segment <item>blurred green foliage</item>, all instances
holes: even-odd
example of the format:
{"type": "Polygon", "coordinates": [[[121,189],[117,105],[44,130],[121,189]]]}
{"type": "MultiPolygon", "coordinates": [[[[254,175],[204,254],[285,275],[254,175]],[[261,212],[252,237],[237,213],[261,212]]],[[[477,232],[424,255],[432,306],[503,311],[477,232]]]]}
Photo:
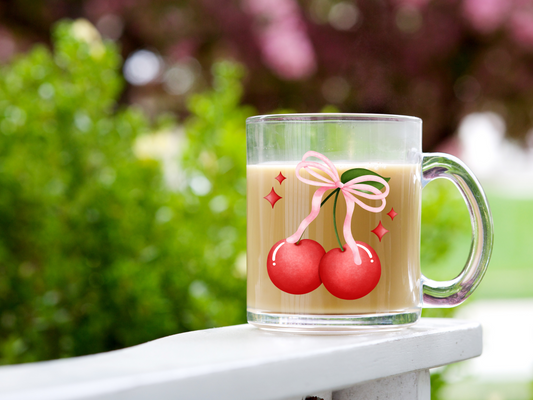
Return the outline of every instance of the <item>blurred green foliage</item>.
{"type": "MultiPolygon", "coordinates": [[[[459,262],[455,259],[450,258],[457,246],[457,238],[466,238],[464,245],[469,247],[471,242],[467,239],[470,235],[470,219],[466,205],[459,192],[450,181],[439,179],[428,184],[423,191],[421,231],[421,263],[422,271],[428,278],[441,281],[453,279],[460,273],[467,258],[467,252],[459,262]]],[[[423,317],[452,317],[458,308],[427,308],[423,310],[423,317]]]]}
{"type": "Polygon", "coordinates": [[[246,148],[245,119],[254,114],[254,109],[240,105],[242,87],[240,82],[244,72],[240,66],[229,62],[219,62],[213,66],[213,90],[191,96],[187,105],[191,113],[185,124],[188,146],[182,157],[181,165],[189,183],[187,189],[183,191],[184,205],[183,215],[187,226],[182,226],[179,244],[185,248],[194,248],[194,252],[189,255],[187,262],[191,264],[201,278],[193,282],[192,288],[203,294],[197,304],[204,318],[196,318],[194,329],[225,325],[230,323],[245,322],[246,234],[246,148]]]}
{"type": "MultiPolygon", "coordinates": [[[[451,257],[457,246],[457,238],[467,238],[470,231],[470,221],[466,205],[459,192],[452,183],[443,179],[432,181],[423,191],[421,239],[421,261],[422,271],[428,278],[436,280],[449,280],[455,278],[461,271],[467,258],[467,253],[460,261],[464,264],[456,264],[457,260],[451,257]]],[[[435,400],[444,399],[447,382],[446,378],[449,370],[455,366],[451,364],[431,374],[431,398],[435,400]]],[[[441,318],[452,317],[459,308],[429,308],[423,309],[422,317],[437,317],[441,318]]],[[[471,242],[467,240],[464,244],[469,246],[471,242]]]]}
{"type": "Polygon", "coordinates": [[[138,160],[132,149],[137,136],[169,127],[151,125],[141,112],[132,107],[118,107],[117,102],[123,86],[117,49],[112,43],[103,43],[89,22],[59,23],[53,33],[54,53],[39,45],[0,70],[0,321],[0,364],[17,363],[94,353],[124,347],[177,332],[245,322],[245,279],[235,266],[244,251],[245,118],[251,110],[239,107],[241,70],[229,64],[220,64],[215,68],[214,89],[191,99],[190,105],[193,115],[187,123],[188,144],[184,160],[187,183],[202,175],[214,184],[204,196],[196,196],[188,186],[179,194],[166,189],[157,161],[138,160]]]}
{"type": "MultiPolygon", "coordinates": [[[[439,179],[431,182],[424,188],[423,193],[421,230],[422,234],[421,247],[421,263],[424,273],[433,279],[440,280],[453,279],[458,275],[464,265],[443,265],[443,261],[447,264],[447,259],[457,242],[457,236],[465,234],[469,237],[471,233],[470,220],[466,204],[460,193],[450,181],[443,179],[439,179]]],[[[471,241],[467,241],[468,247],[471,241]]],[[[466,257],[461,261],[466,261],[466,257]]]]}

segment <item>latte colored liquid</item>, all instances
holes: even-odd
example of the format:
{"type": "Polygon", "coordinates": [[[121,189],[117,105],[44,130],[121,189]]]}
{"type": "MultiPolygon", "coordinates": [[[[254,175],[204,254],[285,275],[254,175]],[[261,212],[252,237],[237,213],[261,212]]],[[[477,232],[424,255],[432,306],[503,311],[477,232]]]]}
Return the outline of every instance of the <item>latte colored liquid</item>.
{"type": "MultiPolygon", "coordinates": [[[[305,184],[297,179],[294,166],[269,164],[247,166],[247,266],[248,270],[247,293],[248,309],[253,312],[299,314],[355,314],[400,312],[420,307],[420,276],[419,257],[420,235],[420,174],[418,165],[389,165],[376,163],[371,165],[342,165],[335,163],[340,175],[347,169],[360,167],[369,169],[385,177],[390,177],[390,192],[386,199],[386,206],[382,212],[375,213],[364,210],[356,204],[352,220],[352,233],[355,240],[367,243],[376,251],[381,262],[382,273],[378,284],[370,294],[357,300],[342,300],[330,294],[323,285],[312,292],[304,295],[294,295],[286,293],[274,286],[267,273],[267,255],[275,243],[294,234],[302,221],[311,212],[311,198],[318,187],[305,184]],[[273,208],[265,198],[273,188],[281,198],[273,208]],[[380,222],[388,231],[381,240],[372,232],[380,222]],[[275,178],[281,172],[287,179],[280,184],[275,178]],[[392,207],[398,215],[392,219],[388,214],[392,207]]],[[[339,247],[334,230],[333,217],[334,196],[332,196],[321,209],[318,216],[305,231],[303,238],[315,240],[323,246],[326,252],[339,247]]],[[[340,192],[337,204],[336,222],[341,242],[345,244],[342,231],[346,210],[345,200],[340,192]]],[[[378,206],[382,202],[360,199],[372,206],[378,206]]],[[[302,176],[307,177],[306,172],[301,170],[302,176]]]]}

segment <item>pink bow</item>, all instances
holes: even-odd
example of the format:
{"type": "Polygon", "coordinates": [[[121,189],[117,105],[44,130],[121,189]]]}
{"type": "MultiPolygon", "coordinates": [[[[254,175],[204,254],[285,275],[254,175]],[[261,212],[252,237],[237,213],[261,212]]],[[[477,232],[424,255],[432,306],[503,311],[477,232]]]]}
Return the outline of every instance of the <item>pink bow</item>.
{"type": "Polygon", "coordinates": [[[299,180],[307,184],[320,187],[315,192],[312,199],[312,208],[310,213],[301,223],[297,231],[285,241],[289,243],[296,243],[300,238],[305,230],[318,215],[320,211],[322,197],[327,190],[340,188],[346,202],[347,211],[343,227],[343,234],[348,247],[351,249],[354,256],[354,262],[358,265],[362,263],[359,251],[351,232],[351,222],[355,204],[357,204],[365,210],[376,213],[381,211],[385,208],[386,202],[385,198],[389,193],[390,188],[386,180],[378,176],[366,175],[355,178],[343,184],[333,163],[326,156],[314,151],[305,152],[301,162],[296,166],[296,175],[299,180]],[[354,196],[375,200],[382,200],[380,207],[373,207],[369,206],[354,196]],[[379,182],[384,185],[385,189],[383,193],[375,187],[361,182],[367,182],[369,181],[379,182]],[[304,178],[299,173],[301,169],[305,169],[309,174],[322,181],[320,182],[304,178]],[[325,165],[319,162],[305,161],[307,157],[315,157],[323,161],[325,165]],[[313,170],[313,169],[323,171],[331,180],[313,170]],[[363,191],[369,192],[373,194],[361,192],[363,191]]]}

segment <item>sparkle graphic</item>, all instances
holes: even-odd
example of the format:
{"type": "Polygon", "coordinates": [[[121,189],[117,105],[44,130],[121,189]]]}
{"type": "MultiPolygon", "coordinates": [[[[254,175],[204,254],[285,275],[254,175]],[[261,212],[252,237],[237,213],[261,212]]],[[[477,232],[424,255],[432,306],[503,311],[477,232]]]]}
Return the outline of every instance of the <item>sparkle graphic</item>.
{"type": "Polygon", "coordinates": [[[386,214],[390,216],[391,220],[395,220],[393,219],[399,214],[395,212],[393,208],[390,209],[392,210],[388,213],[386,214]]]}
{"type": "Polygon", "coordinates": [[[275,191],[273,187],[270,193],[266,196],[264,198],[271,203],[272,207],[273,209],[275,204],[275,203],[282,198],[282,197],[278,195],[275,191]]]}
{"type": "Polygon", "coordinates": [[[382,237],[388,232],[390,232],[385,228],[384,228],[381,222],[381,220],[378,225],[375,229],[370,232],[373,232],[379,239],[381,243],[381,241],[382,237]]]}
{"type": "Polygon", "coordinates": [[[286,179],[288,179],[280,172],[278,176],[275,178],[274,179],[278,180],[278,181],[280,184],[280,186],[282,182],[286,179]]]}

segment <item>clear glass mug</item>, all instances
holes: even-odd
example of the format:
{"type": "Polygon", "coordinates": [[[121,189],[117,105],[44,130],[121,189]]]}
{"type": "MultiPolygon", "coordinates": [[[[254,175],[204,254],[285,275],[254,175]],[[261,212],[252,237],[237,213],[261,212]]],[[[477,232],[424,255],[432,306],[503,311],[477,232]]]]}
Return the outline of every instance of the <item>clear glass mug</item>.
{"type": "Polygon", "coordinates": [[[287,114],[248,117],[247,124],[247,321],[261,328],[302,332],[339,332],[364,329],[395,328],[411,325],[419,319],[422,307],[451,307],[461,304],[478,286],[488,266],[493,242],[492,218],[486,198],[478,181],[461,161],[450,155],[439,153],[422,153],[422,120],[407,116],[360,114],[287,114]],[[427,279],[420,270],[421,191],[427,183],[437,177],[452,181],[466,201],[470,215],[473,235],[471,249],[463,271],[454,279],[443,283],[427,279]]]}

